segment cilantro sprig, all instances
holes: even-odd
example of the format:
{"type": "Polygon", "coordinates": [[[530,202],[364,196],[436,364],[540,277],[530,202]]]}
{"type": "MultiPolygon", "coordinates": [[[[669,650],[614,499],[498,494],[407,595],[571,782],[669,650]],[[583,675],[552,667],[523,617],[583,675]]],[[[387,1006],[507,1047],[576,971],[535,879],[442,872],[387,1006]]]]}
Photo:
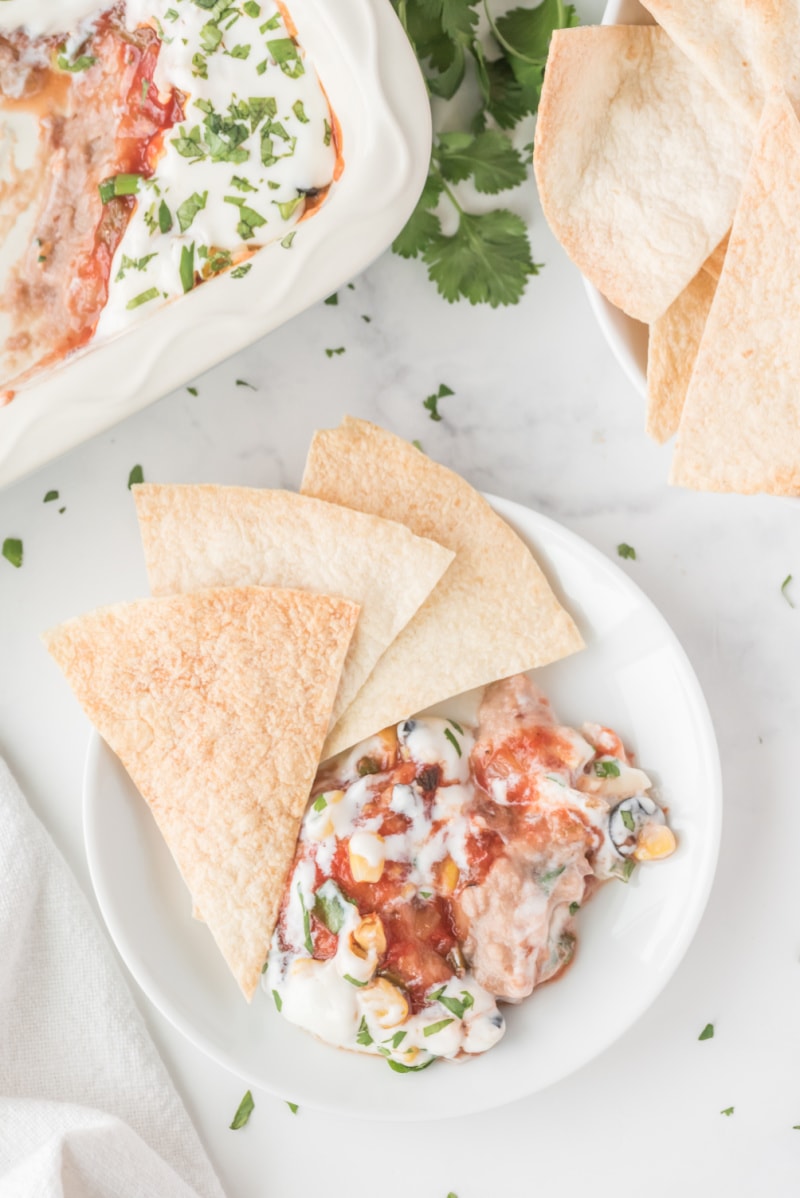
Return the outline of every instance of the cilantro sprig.
{"type": "Polygon", "coordinates": [[[510,136],[521,122],[537,112],[551,32],[578,24],[574,7],[559,0],[544,0],[535,7],[524,4],[495,19],[488,0],[391,0],[422,65],[430,96],[450,101],[465,84],[477,83],[478,105],[464,129],[438,133],[434,139],[428,176],[420,199],[407,224],[392,245],[396,253],[405,258],[421,258],[441,295],[449,302],[466,299],[472,304],[487,303],[494,307],[518,303],[531,275],[538,274],[524,220],[503,206],[477,214],[467,209],[452,187],[469,179],[477,193],[494,196],[522,185],[528,177],[528,162],[513,144],[510,136]],[[445,234],[438,212],[450,207],[456,219],[454,231],[445,234]],[[482,11],[486,30],[478,29],[482,11]]]}

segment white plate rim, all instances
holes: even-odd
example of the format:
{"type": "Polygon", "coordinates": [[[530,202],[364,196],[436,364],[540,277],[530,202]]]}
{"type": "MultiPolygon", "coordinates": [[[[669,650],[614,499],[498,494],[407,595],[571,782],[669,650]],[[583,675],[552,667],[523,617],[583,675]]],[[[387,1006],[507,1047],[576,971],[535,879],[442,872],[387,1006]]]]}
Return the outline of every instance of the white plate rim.
{"type": "MultiPolygon", "coordinates": [[[[633,1024],[596,1043],[590,1056],[539,1086],[506,1086],[503,1095],[487,1094],[479,1101],[462,1105],[457,1110],[383,1111],[370,1105],[341,1107],[316,1100],[314,1093],[296,1089],[289,1095],[271,1085],[268,1079],[242,1065],[238,1060],[187,1025],[146,965],[115,910],[106,888],[101,864],[102,850],[92,820],[92,778],[103,755],[114,757],[97,733],[92,730],[86,752],[83,782],[83,829],[89,872],[97,902],[110,935],[129,971],[148,999],[171,1025],[200,1051],[251,1086],[316,1109],[377,1121],[402,1122],[452,1118],[497,1108],[539,1092],[584,1067],[618,1041],[633,1024]]],[[[708,834],[702,858],[702,876],[694,877],[690,914],[683,919],[681,933],[672,946],[668,965],[644,993],[632,1022],[638,1022],[668,984],[691,945],[708,902],[716,870],[722,829],[722,773],[716,737],[707,703],[688,656],[664,616],[644,592],[616,563],[575,533],[527,506],[486,493],[484,497],[502,517],[515,527],[517,520],[536,529],[536,533],[578,552],[596,572],[633,597],[662,627],[678,665],[705,756],[703,765],[708,778],[706,826],[708,834]]],[[[558,578],[553,583],[558,593],[558,578]]]]}

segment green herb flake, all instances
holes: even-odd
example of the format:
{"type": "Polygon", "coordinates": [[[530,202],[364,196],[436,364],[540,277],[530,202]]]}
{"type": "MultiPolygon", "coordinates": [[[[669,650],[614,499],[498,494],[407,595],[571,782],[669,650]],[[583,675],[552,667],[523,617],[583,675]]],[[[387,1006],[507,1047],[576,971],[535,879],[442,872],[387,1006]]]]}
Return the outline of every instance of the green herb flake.
{"type": "Polygon", "coordinates": [[[245,1094],[241,1101],[231,1124],[229,1125],[231,1130],[237,1130],[246,1125],[255,1106],[250,1089],[245,1094]]]}
{"type": "Polygon", "coordinates": [[[456,721],[451,718],[447,717],[447,721],[456,731],[458,733],[463,736],[464,734],[464,730],[462,726],[456,721]]]}
{"type": "Polygon", "coordinates": [[[335,883],[330,881],[316,893],[313,911],[315,915],[331,933],[338,935],[344,926],[346,918],[346,909],[345,905],[347,901],[335,883]]]}
{"type": "Polygon", "coordinates": [[[273,999],[277,1010],[280,1013],[282,1009],[282,999],[279,993],[276,989],[273,989],[272,992],[273,999]]]}
{"type": "Polygon", "coordinates": [[[308,953],[313,957],[314,949],[313,941],[311,935],[310,914],[304,903],[301,885],[298,883],[297,890],[301,906],[303,916],[304,944],[308,953]]]}
{"type": "Polygon", "coordinates": [[[707,1023],[699,1035],[697,1040],[704,1041],[714,1037],[714,1025],[711,1023],[707,1023]]]}
{"type": "Polygon", "coordinates": [[[291,1112],[296,1115],[298,1112],[299,1107],[298,1104],[288,1101],[287,1100],[286,1104],[291,1112]]]}
{"type": "Polygon", "coordinates": [[[438,410],[438,401],[443,398],[454,395],[454,391],[445,384],[440,384],[437,392],[427,397],[423,402],[423,407],[429,411],[430,419],[438,423],[443,419],[438,410]]]}
{"type": "Polygon", "coordinates": [[[343,354],[346,352],[344,347],[339,347],[337,348],[325,348],[325,354],[329,359],[343,354]]]}
{"type": "Polygon", "coordinates": [[[188,386],[187,389],[188,393],[194,397],[198,397],[198,391],[196,387],[192,386],[188,386]]]}
{"type": "Polygon", "coordinates": [[[569,904],[569,912],[570,916],[575,916],[580,909],[580,904],[574,901],[569,904]]]}
{"type": "Polygon", "coordinates": [[[251,389],[255,391],[259,389],[255,385],[246,380],[242,379],[235,379],[236,386],[243,387],[251,389]]]}
{"type": "Polygon", "coordinates": [[[465,1012],[474,1006],[474,996],[469,992],[463,989],[460,999],[444,994],[440,992],[437,998],[437,1001],[459,1019],[463,1019],[465,1012]]]}
{"type": "Polygon", "coordinates": [[[331,145],[332,137],[332,128],[328,120],[324,118],[324,129],[323,142],[324,146],[328,147],[331,145]]]}
{"type": "Polygon", "coordinates": [[[173,228],[173,219],[170,211],[165,201],[163,199],[159,205],[158,214],[158,226],[161,233],[166,234],[173,228]]]}
{"type": "Polygon", "coordinates": [[[326,795],[322,794],[317,797],[312,806],[312,809],[316,812],[320,812],[328,806],[326,795]]]}
{"type": "Polygon", "coordinates": [[[2,550],[2,555],[10,564],[16,568],[20,568],[23,563],[23,543],[21,539],[15,538],[6,538],[3,543],[2,550]]]}
{"type": "Polygon", "coordinates": [[[617,545],[617,552],[620,557],[626,559],[636,560],[637,558],[636,550],[631,546],[624,542],[617,545]]]}
{"type": "Polygon", "coordinates": [[[298,100],[293,104],[292,109],[298,121],[304,124],[309,122],[310,118],[306,114],[303,102],[302,100],[298,100]]]}
{"type": "Polygon", "coordinates": [[[361,318],[365,323],[371,323],[372,318],[370,316],[366,315],[362,315],[361,318]]]}
{"type": "Polygon", "coordinates": [[[453,1018],[445,1018],[447,1019],[440,1020],[423,1028],[423,1034],[426,1038],[436,1034],[451,1024],[455,1021],[453,1018]]]}
{"type": "Polygon", "coordinates": [[[243,278],[252,268],[252,263],[248,263],[235,267],[231,272],[231,277],[235,279],[243,278]]]}
{"type": "Polygon", "coordinates": [[[137,295],[127,302],[126,307],[127,310],[133,310],[159,297],[159,292],[157,287],[152,287],[137,295]]]}
{"type": "Polygon", "coordinates": [[[432,1056],[429,1060],[420,1065],[413,1066],[404,1064],[387,1057],[387,1063],[392,1070],[398,1073],[405,1073],[422,1071],[430,1066],[437,1058],[432,1056]]]}
{"type": "Polygon", "coordinates": [[[424,453],[425,452],[421,443],[418,439],[414,439],[411,443],[417,450],[424,453]]]}
{"type": "Polygon", "coordinates": [[[137,464],[130,471],[127,485],[129,490],[135,485],[143,483],[144,479],[143,469],[141,465],[137,464]]]}
{"type": "Polygon", "coordinates": [[[781,585],[781,592],[784,598],[790,607],[794,608],[795,604],[789,594],[787,588],[794,578],[790,573],[785,579],[781,585]]]}
{"type": "Polygon", "coordinates": [[[181,252],[179,271],[183,292],[186,293],[193,289],[195,279],[194,264],[195,244],[194,242],[189,246],[183,245],[181,252]]]}
{"type": "Polygon", "coordinates": [[[594,762],[594,770],[597,777],[603,778],[620,776],[620,770],[618,762],[614,759],[598,760],[594,762]]]}
{"type": "Polygon", "coordinates": [[[358,980],[354,978],[348,974],[344,974],[344,979],[353,985],[359,988],[364,988],[367,984],[367,982],[358,980]]]}
{"type": "Polygon", "coordinates": [[[49,490],[44,497],[43,503],[47,503],[52,502],[59,499],[59,492],[56,490],[49,490]]]}
{"type": "Polygon", "coordinates": [[[297,47],[293,40],[289,37],[267,41],[268,52],[284,73],[291,78],[297,78],[304,74],[305,69],[297,47]]]}
{"type": "Polygon", "coordinates": [[[248,58],[252,47],[248,44],[236,44],[230,52],[230,57],[240,60],[244,60],[248,58]]]}
{"type": "Polygon", "coordinates": [[[208,192],[206,191],[201,194],[196,192],[186,199],[176,210],[180,232],[184,233],[188,230],[197,214],[206,207],[208,192]]]}
{"type": "Polygon", "coordinates": [[[243,7],[244,13],[254,19],[259,17],[261,13],[261,6],[253,0],[245,0],[243,7]]]}
{"type": "Polygon", "coordinates": [[[735,1107],[731,1106],[720,1111],[720,1115],[729,1116],[733,1115],[735,1107]]]}
{"type": "Polygon", "coordinates": [[[57,66],[60,71],[74,74],[84,72],[93,66],[97,61],[97,57],[86,55],[82,55],[71,61],[66,56],[64,53],[59,53],[56,60],[57,66]]]}
{"type": "Polygon", "coordinates": [[[445,738],[452,744],[456,751],[459,758],[462,758],[462,749],[452,731],[446,728],[444,731],[445,738]]]}
{"type": "Polygon", "coordinates": [[[241,192],[255,192],[259,189],[250,184],[248,180],[240,176],[234,175],[231,181],[231,185],[241,192]]]}
{"type": "Polygon", "coordinates": [[[291,218],[300,206],[304,204],[305,200],[305,196],[300,194],[288,201],[282,202],[276,200],[272,201],[278,208],[281,216],[284,221],[291,219],[291,218]]]}
{"type": "Polygon", "coordinates": [[[295,228],[281,240],[280,244],[283,248],[290,249],[293,243],[297,231],[295,228]]]}
{"type": "Polygon", "coordinates": [[[547,871],[539,877],[540,884],[548,891],[552,888],[551,885],[564,871],[566,867],[563,865],[554,869],[547,871]]]}
{"type": "Polygon", "coordinates": [[[364,756],[357,762],[357,772],[360,777],[376,774],[380,772],[380,765],[375,759],[369,756],[364,756]]]}
{"type": "Polygon", "coordinates": [[[374,1043],[374,1041],[367,1027],[366,1018],[362,1016],[356,1038],[358,1044],[364,1046],[368,1046],[374,1043]]]}
{"type": "Polygon", "coordinates": [[[338,293],[335,292],[328,296],[323,302],[327,305],[334,306],[338,305],[338,293]]]}
{"type": "Polygon", "coordinates": [[[390,1038],[393,1049],[397,1049],[407,1034],[406,1030],[402,1030],[397,1032],[390,1038]]]}
{"type": "Polygon", "coordinates": [[[623,863],[620,875],[622,881],[628,883],[635,869],[636,864],[634,860],[630,859],[626,859],[623,863]]]}
{"type": "Polygon", "coordinates": [[[628,810],[624,810],[620,813],[621,815],[622,823],[628,831],[632,833],[635,832],[635,822],[632,813],[628,810]]]}
{"type": "Polygon", "coordinates": [[[269,31],[273,31],[280,26],[281,18],[280,13],[276,13],[264,23],[261,25],[259,31],[263,34],[269,31]]]}
{"type": "Polygon", "coordinates": [[[164,15],[166,20],[173,22],[179,19],[179,13],[173,8],[169,8],[164,15]]]}
{"type": "Polygon", "coordinates": [[[106,205],[112,198],[135,195],[139,190],[141,179],[139,174],[117,174],[104,180],[98,186],[101,201],[106,205]]]}

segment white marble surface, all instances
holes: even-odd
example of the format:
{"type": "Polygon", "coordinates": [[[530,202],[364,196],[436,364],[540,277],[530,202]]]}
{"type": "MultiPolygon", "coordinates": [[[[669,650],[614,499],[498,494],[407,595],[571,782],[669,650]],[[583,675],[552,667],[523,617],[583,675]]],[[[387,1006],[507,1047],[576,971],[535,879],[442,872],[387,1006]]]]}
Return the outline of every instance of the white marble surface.
{"type": "MultiPolygon", "coordinates": [[[[88,893],[79,801],[88,725],[36,638],[43,628],[90,607],[147,593],[127,477],[136,462],[150,479],[297,487],[311,431],[349,412],[373,419],[408,437],[480,487],[531,505],[562,522],[611,556],[622,539],[636,547],[638,558],[624,565],[670,621],[691,657],[712,710],[724,763],[725,821],[721,859],[712,898],[694,945],[664,995],[615,1048],[550,1091],[490,1114],[425,1126],[361,1125],[303,1109],[294,1117],[283,1103],[259,1093],[249,1127],[233,1134],[227,1128],[244,1087],[185,1043],[136,991],[137,999],[231,1198],[303,1198],[323,1189],[328,1195],[436,1198],[520,1198],[557,1185],[560,1193],[612,1195],[633,1184],[654,1198],[674,1193],[790,1196],[800,1188],[800,962],[800,807],[795,776],[800,714],[800,504],[785,501],[689,494],[665,486],[669,454],[644,437],[642,403],[612,360],[593,323],[580,279],[545,230],[528,191],[536,258],[548,264],[517,309],[496,312],[442,303],[418,266],[385,255],[332,306],[321,305],[200,379],[196,399],[183,389],[0,495],[0,537],[22,537],[26,561],[19,571],[0,559],[0,749],[88,893]],[[442,381],[457,393],[442,402],[443,422],[432,423],[421,402],[442,381]],[[793,611],[779,589],[788,573],[795,575],[793,611]],[[715,1039],[700,1044],[698,1034],[708,1020],[716,1025],[715,1039]],[[60,503],[42,504],[51,487],[60,490],[60,503]],[[329,360],[324,349],[340,346],[347,353],[329,360]]],[[[584,18],[598,18],[600,5],[585,3],[584,18]]]]}

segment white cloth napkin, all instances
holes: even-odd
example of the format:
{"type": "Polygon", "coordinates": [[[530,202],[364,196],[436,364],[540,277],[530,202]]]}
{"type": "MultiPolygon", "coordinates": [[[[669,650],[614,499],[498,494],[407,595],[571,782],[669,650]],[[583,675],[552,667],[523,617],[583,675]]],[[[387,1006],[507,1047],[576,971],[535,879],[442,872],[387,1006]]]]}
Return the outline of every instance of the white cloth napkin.
{"type": "Polygon", "coordinates": [[[0,759],[0,1198],[224,1198],[223,1192],[123,980],[110,949],[66,863],[24,799],[4,763],[0,759]]]}

